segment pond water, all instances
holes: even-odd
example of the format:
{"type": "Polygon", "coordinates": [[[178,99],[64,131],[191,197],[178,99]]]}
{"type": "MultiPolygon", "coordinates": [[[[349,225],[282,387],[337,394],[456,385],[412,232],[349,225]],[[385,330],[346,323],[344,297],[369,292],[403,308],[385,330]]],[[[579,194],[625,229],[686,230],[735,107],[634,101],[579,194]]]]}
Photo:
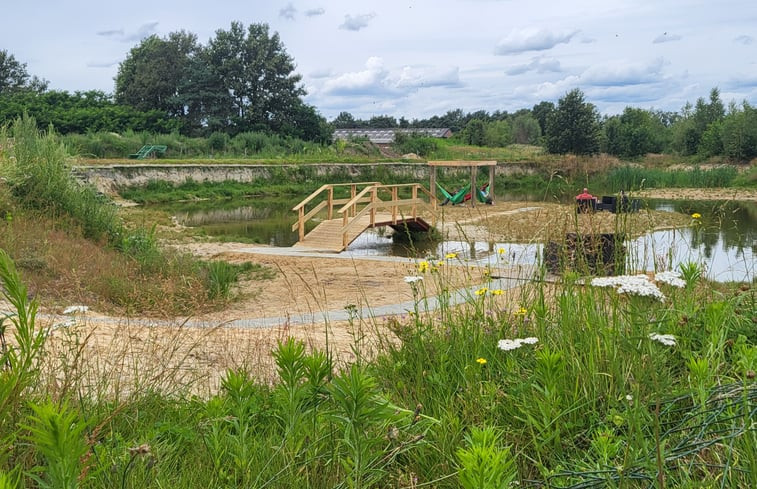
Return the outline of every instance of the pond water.
{"type": "MultiPolygon", "coordinates": [[[[681,212],[685,214],[700,213],[702,217],[700,226],[653,232],[627,243],[629,268],[634,270],[675,269],[681,263],[694,262],[704,266],[708,277],[718,281],[753,281],[757,275],[757,202],[675,201],[650,199],[644,204],[652,209],[681,212]]],[[[209,235],[275,246],[289,247],[297,241],[297,234],[290,229],[296,217],[290,208],[301,199],[296,195],[285,198],[216,202],[184,203],[158,207],[173,214],[183,225],[199,227],[209,235]]],[[[479,264],[495,264],[506,258],[509,264],[535,265],[542,253],[542,244],[467,242],[447,241],[431,243],[416,243],[412,249],[406,245],[394,243],[388,230],[379,228],[363,233],[343,254],[350,255],[403,256],[412,257],[441,256],[455,251],[463,258],[479,264]]],[[[519,195],[509,196],[507,200],[540,200],[538,196],[519,195]]],[[[310,222],[308,230],[318,224],[310,222]]]]}

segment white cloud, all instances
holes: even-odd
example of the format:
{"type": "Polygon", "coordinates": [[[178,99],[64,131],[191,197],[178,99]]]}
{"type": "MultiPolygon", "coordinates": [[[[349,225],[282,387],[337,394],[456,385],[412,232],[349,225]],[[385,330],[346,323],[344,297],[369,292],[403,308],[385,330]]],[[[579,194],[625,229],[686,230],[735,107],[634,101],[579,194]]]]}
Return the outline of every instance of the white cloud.
{"type": "Polygon", "coordinates": [[[654,38],[652,42],[655,44],[678,41],[683,39],[681,35],[675,34],[669,34],[666,32],[654,38]]]}
{"type": "Polygon", "coordinates": [[[513,30],[498,42],[495,48],[495,54],[500,55],[504,55],[515,54],[530,51],[537,51],[548,50],[559,44],[567,44],[580,31],[562,32],[554,32],[544,29],[529,29],[513,30]]]}
{"type": "Polygon", "coordinates": [[[561,72],[562,70],[559,60],[553,58],[533,57],[529,63],[512,66],[504,72],[509,75],[517,75],[529,72],[535,72],[540,74],[552,72],[561,72]]]}
{"type": "Polygon", "coordinates": [[[661,57],[645,64],[633,63],[625,61],[617,61],[600,65],[594,65],[583,72],[580,76],[581,83],[584,84],[598,86],[616,86],[637,85],[661,81],[663,78],[663,69],[668,63],[661,57]]]}
{"type": "Polygon", "coordinates": [[[297,12],[297,10],[291,2],[283,8],[279,10],[279,16],[285,19],[290,20],[294,20],[297,12]]]}
{"type": "Polygon", "coordinates": [[[755,39],[751,36],[747,35],[740,35],[734,38],[734,42],[739,43],[745,45],[751,45],[755,39]]]}
{"type": "Polygon", "coordinates": [[[311,17],[318,16],[325,14],[325,10],[326,9],[318,7],[320,8],[315,8],[306,10],[304,13],[307,17],[311,17]]]}
{"type": "Polygon", "coordinates": [[[341,30],[342,29],[354,31],[358,31],[368,26],[368,24],[374,17],[375,19],[376,14],[372,12],[373,13],[361,14],[354,16],[349,15],[345,15],[345,19],[344,23],[339,26],[341,30]]]}
{"type": "Polygon", "coordinates": [[[394,84],[397,88],[408,88],[413,89],[435,87],[458,87],[462,85],[459,76],[459,68],[455,67],[447,69],[440,69],[424,67],[417,67],[405,66],[402,69],[397,80],[394,84]]]}
{"type": "Polygon", "coordinates": [[[326,81],[323,86],[323,93],[335,95],[351,95],[372,94],[378,92],[385,92],[389,91],[388,81],[387,79],[389,72],[384,66],[383,60],[378,57],[370,57],[365,64],[365,69],[357,72],[348,72],[326,81]]]}

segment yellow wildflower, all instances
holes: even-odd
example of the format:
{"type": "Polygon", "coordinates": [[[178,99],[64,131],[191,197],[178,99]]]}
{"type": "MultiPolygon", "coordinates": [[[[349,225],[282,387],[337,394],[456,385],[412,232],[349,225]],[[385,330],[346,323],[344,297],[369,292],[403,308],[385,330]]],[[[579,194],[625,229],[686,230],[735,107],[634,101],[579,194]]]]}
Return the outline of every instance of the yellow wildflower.
{"type": "Polygon", "coordinates": [[[417,266],[418,270],[420,273],[424,273],[428,271],[430,266],[428,261],[420,261],[417,266]]]}
{"type": "Polygon", "coordinates": [[[700,213],[694,213],[690,216],[694,219],[700,219],[702,217],[700,213]]]}
{"type": "Polygon", "coordinates": [[[501,255],[505,254],[506,252],[507,251],[503,248],[499,248],[498,250],[498,254],[501,255]]]}
{"type": "Polygon", "coordinates": [[[522,307],[521,306],[515,314],[517,316],[525,316],[527,315],[528,311],[526,308],[522,307]]]}
{"type": "Polygon", "coordinates": [[[504,294],[502,289],[493,289],[495,290],[491,290],[491,294],[496,296],[504,294]]]}
{"type": "Polygon", "coordinates": [[[453,259],[457,258],[458,254],[453,252],[449,253],[448,252],[445,256],[445,259],[453,259]]]}
{"type": "Polygon", "coordinates": [[[486,358],[480,357],[476,359],[476,362],[480,364],[481,365],[485,365],[487,362],[486,358]]]}
{"type": "Polygon", "coordinates": [[[488,288],[484,287],[483,288],[476,290],[475,293],[478,296],[482,296],[486,294],[488,290],[488,288]]]}

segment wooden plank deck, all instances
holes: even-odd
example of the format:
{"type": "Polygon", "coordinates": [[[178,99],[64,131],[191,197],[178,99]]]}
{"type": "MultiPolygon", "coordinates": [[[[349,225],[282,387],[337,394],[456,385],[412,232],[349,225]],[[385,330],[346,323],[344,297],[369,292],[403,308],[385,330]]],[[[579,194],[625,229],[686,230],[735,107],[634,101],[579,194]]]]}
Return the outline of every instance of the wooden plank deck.
{"type": "MultiPolygon", "coordinates": [[[[305,236],[304,240],[295,243],[292,247],[307,249],[306,250],[338,253],[344,250],[341,231],[343,224],[343,219],[332,219],[323,221],[305,236]]],[[[348,233],[347,240],[347,245],[353,241],[365,231],[371,227],[389,226],[393,225],[391,213],[376,213],[374,226],[371,226],[371,220],[370,215],[366,215],[359,217],[348,233]]],[[[397,224],[400,225],[406,221],[414,224],[414,228],[428,229],[429,225],[422,218],[410,219],[402,219],[398,217],[397,224]]]]}

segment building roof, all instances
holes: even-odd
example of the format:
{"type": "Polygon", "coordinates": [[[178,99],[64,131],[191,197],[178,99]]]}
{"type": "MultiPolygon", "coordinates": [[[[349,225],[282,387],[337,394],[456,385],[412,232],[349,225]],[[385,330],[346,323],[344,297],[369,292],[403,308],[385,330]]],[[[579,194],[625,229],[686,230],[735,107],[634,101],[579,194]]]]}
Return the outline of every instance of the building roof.
{"type": "Polygon", "coordinates": [[[394,142],[395,133],[418,134],[429,137],[444,138],[452,136],[451,130],[447,128],[388,128],[372,129],[368,129],[336,129],[333,135],[334,139],[345,140],[355,138],[367,138],[370,142],[378,144],[387,144],[394,142]]]}

